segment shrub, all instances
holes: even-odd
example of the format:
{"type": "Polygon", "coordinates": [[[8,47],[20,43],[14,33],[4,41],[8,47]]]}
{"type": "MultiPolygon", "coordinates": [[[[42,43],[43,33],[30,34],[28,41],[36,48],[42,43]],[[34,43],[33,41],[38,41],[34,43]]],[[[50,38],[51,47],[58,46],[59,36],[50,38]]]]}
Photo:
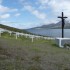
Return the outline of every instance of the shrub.
{"type": "Polygon", "coordinates": [[[70,48],[70,44],[65,43],[64,46],[64,48],[70,48]]]}

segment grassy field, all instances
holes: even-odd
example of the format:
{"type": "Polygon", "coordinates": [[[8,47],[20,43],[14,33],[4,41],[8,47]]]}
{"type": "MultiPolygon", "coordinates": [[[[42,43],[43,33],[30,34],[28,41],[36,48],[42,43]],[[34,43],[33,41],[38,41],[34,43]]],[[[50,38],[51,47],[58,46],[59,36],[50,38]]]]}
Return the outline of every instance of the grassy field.
{"type": "Polygon", "coordinates": [[[64,49],[60,48],[55,45],[55,41],[51,40],[36,39],[35,38],[33,43],[32,44],[31,39],[23,37],[22,36],[16,40],[13,34],[12,33],[12,37],[11,35],[10,37],[8,33],[4,33],[3,33],[1,38],[0,36],[0,70],[70,70],[70,50],[66,49],[64,49]]]}

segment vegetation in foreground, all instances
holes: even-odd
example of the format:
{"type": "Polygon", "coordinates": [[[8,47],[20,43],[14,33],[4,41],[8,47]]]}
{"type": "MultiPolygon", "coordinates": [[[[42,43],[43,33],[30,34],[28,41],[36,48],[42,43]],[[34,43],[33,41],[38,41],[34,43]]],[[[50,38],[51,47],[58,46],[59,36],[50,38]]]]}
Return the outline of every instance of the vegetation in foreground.
{"type": "Polygon", "coordinates": [[[16,41],[14,34],[13,36],[13,33],[11,37],[8,33],[3,33],[1,38],[0,39],[0,70],[70,70],[70,50],[66,49],[63,49],[56,46],[54,41],[50,40],[36,39],[35,38],[33,43],[32,44],[31,39],[23,37],[24,36],[20,36],[16,41]]]}

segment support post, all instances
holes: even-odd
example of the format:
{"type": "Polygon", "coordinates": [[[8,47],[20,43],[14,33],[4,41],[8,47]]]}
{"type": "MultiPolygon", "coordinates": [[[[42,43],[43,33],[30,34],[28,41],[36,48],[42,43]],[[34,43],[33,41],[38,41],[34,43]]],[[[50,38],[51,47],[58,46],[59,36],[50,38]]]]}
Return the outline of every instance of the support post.
{"type": "Polygon", "coordinates": [[[62,38],[64,38],[64,30],[65,20],[64,22],[65,18],[66,18],[68,17],[64,17],[64,15],[62,11],[62,16],[57,18],[61,18],[62,20],[62,38]]]}

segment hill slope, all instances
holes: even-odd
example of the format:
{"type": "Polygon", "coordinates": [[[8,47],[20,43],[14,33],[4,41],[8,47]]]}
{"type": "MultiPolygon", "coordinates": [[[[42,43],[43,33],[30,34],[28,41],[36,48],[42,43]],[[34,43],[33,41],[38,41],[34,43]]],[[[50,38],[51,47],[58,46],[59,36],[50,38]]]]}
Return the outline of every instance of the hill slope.
{"type": "Polygon", "coordinates": [[[12,27],[1,24],[0,23],[0,28],[6,29],[11,31],[18,32],[28,33],[30,33],[25,30],[12,27]]]}
{"type": "Polygon", "coordinates": [[[36,39],[35,38],[33,43],[32,44],[31,39],[28,38],[24,39],[23,37],[20,41],[19,39],[15,40],[15,38],[13,39],[5,38],[1,38],[0,36],[0,70],[55,70],[53,69],[58,70],[70,70],[70,50],[66,49],[64,49],[57,47],[56,46],[55,42],[51,40],[36,39]]]}
{"type": "MultiPolygon", "coordinates": [[[[61,28],[62,24],[62,22],[60,21],[55,24],[53,23],[46,25],[44,25],[40,27],[35,27],[38,28],[43,28],[52,29],[56,29],[61,28]]],[[[67,29],[70,29],[70,22],[69,21],[65,21],[65,27],[63,28],[67,29]]]]}

